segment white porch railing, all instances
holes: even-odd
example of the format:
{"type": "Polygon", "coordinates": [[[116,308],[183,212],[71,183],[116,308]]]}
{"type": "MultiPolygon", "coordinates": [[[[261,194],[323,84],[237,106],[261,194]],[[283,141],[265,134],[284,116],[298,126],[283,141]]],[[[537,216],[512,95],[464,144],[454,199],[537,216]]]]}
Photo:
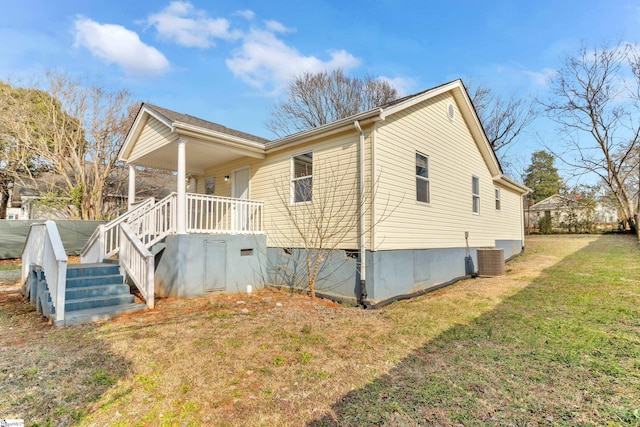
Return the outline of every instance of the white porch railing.
{"type": "Polygon", "coordinates": [[[135,234],[145,247],[149,248],[160,241],[168,235],[174,233],[176,229],[176,192],[171,194],[155,204],[153,207],[134,216],[127,221],[130,226],[133,233],[135,234]]]}
{"type": "Polygon", "coordinates": [[[154,308],[154,256],[142,243],[132,230],[129,224],[123,222],[119,226],[119,239],[120,245],[119,262],[120,266],[124,269],[128,276],[136,286],[143,296],[149,308],[154,308]]]}
{"type": "Polygon", "coordinates": [[[187,233],[217,233],[240,234],[263,234],[263,210],[264,202],[249,200],[208,195],[189,193],[187,197],[187,233]]]}
{"type": "Polygon", "coordinates": [[[29,272],[32,265],[37,265],[41,267],[47,279],[47,283],[52,301],[55,308],[55,321],[64,321],[65,309],[67,258],[61,239],[54,221],[49,220],[44,223],[40,223],[32,224],[28,233],[23,250],[22,259],[22,278],[23,282],[28,278],[29,272]]]}
{"type": "Polygon", "coordinates": [[[91,236],[81,252],[81,263],[94,262],[99,262],[114,255],[118,252],[119,244],[119,236],[118,227],[120,223],[128,222],[131,218],[141,214],[153,208],[156,199],[151,197],[138,204],[131,210],[106,224],[99,226],[91,236]]]}

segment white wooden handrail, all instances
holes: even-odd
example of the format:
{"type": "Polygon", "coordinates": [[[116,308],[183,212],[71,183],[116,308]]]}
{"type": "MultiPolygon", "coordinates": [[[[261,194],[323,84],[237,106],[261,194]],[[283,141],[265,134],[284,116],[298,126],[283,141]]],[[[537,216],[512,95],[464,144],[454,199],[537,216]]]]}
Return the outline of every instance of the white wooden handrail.
{"type": "Polygon", "coordinates": [[[146,248],[135,234],[128,223],[121,223],[119,226],[119,240],[120,244],[119,261],[120,266],[124,269],[127,275],[142,294],[149,308],[154,308],[154,255],[146,248]]]}
{"type": "Polygon", "coordinates": [[[187,197],[187,233],[219,233],[242,234],[263,234],[263,212],[264,202],[244,199],[189,193],[187,197]]]}
{"type": "Polygon", "coordinates": [[[128,223],[132,231],[141,241],[145,247],[149,248],[160,241],[168,235],[174,233],[176,229],[176,193],[172,193],[158,202],[151,208],[129,219],[128,223]]]}
{"type": "Polygon", "coordinates": [[[153,208],[155,200],[152,196],[139,203],[131,210],[106,224],[100,226],[96,228],[81,252],[81,262],[100,262],[104,259],[115,255],[118,251],[119,244],[118,240],[119,236],[118,227],[119,223],[127,222],[132,218],[142,214],[147,211],[153,208]]]}
{"type": "Polygon", "coordinates": [[[64,321],[65,311],[66,283],[67,257],[59,234],[55,222],[49,220],[44,223],[37,223],[31,225],[24,247],[22,257],[22,280],[26,280],[32,265],[37,265],[41,267],[45,275],[47,284],[55,311],[55,321],[64,321]]]}

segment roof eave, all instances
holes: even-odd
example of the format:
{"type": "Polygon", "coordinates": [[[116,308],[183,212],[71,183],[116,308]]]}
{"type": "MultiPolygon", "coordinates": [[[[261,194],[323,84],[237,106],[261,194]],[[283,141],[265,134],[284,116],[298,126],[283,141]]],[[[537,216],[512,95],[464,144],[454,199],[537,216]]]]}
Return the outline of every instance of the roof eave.
{"type": "Polygon", "coordinates": [[[214,140],[218,142],[228,143],[237,148],[244,148],[256,152],[264,153],[265,149],[265,145],[260,143],[232,135],[207,129],[201,127],[180,122],[174,122],[173,126],[177,134],[188,136],[194,138],[201,138],[207,140],[214,140]]]}
{"type": "Polygon", "coordinates": [[[129,157],[133,149],[134,143],[139,137],[149,116],[151,116],[155,118],[173,131],[174,129],[172,122],[167,118],[144,104],[143,103],[127,135],[118,155],[118,160],[121,161],[128,162],[129,157]]]}
{"type": "Polygon", "coordinates": [[[273,141],[269,142],[265,145],[267,152],[274,151],[321,137],[329,136],[341,132],[350,128],[355,130],[353,124],[356,120],[362,125],[366,125],[377,121],[384,120],[381,116],[383,111],[380,107],[339,120],[329,123],[325,125],[304,131],[273,141]]]}
{"type": "Polygon", "coordinates": [[[523,195],[527,194],[532,192],[533,190],[518,182],[508,177],[503,174],[498,175],[493,177],[493,180],[499,182],[503,185],[516,191],[523,195]]]}
{"type": "Polygon", "coordinates": [[[381,113],[381,118],[384,120],[388,116],[396,113],[417,104],[433,97],[450,91],[456,87],[462,86],[462,80],[458,79],[424,92],[419,95],[411,97],[404,101],[385,109],[381,113]]]}

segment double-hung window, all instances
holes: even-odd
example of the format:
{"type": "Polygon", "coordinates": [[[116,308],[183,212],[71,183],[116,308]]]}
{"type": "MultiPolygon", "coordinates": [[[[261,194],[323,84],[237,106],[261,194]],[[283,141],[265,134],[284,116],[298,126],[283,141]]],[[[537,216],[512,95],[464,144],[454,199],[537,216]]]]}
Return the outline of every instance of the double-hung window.
{"type": "Polygon", "coordinates": [[[416,201],[424,203],[430,203],[430,190],[428,157],[420,153],[416,152],[416,201]]]}
{"type": "Polygon", "coordinates": [[[496,187],[495,188],[495,209],[499,211],[500,209],[501,211],[501,206],[500,189],[496,187]]]}
{"type": "Polygon", "coordinates": [[[474,176],[472,178],[472,209],[473,213],[478,214],[480,213],[480,197],[479,178],[474,176]]]}
{"type": "Polygon", "coordinates": [[[311,202],[312,198],[313,174],[313,152],[308,152],[303,154],[292,157],[292,199],[293,203],[311,202]]]}

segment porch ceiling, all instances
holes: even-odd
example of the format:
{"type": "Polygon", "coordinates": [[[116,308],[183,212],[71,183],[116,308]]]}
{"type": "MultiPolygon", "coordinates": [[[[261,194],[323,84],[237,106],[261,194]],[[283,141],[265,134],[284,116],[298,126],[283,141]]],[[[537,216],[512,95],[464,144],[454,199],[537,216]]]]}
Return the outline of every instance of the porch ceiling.
{"type": "MultiPolygon", "coordinates": [[[[192,175],[204,176],[205,170],[214,166],[243,157],[252,156],[255,154],[246,152],[207,141],[201,141],[189,138],[183,138],[186,142],[185,146],[186,156],[186,173],[192,175]]],[[[133,165],[153,168],[173,171],[177,171],[178,144],[174,142],[168,142],[167,144],[129,162],[133,165]]]]}

